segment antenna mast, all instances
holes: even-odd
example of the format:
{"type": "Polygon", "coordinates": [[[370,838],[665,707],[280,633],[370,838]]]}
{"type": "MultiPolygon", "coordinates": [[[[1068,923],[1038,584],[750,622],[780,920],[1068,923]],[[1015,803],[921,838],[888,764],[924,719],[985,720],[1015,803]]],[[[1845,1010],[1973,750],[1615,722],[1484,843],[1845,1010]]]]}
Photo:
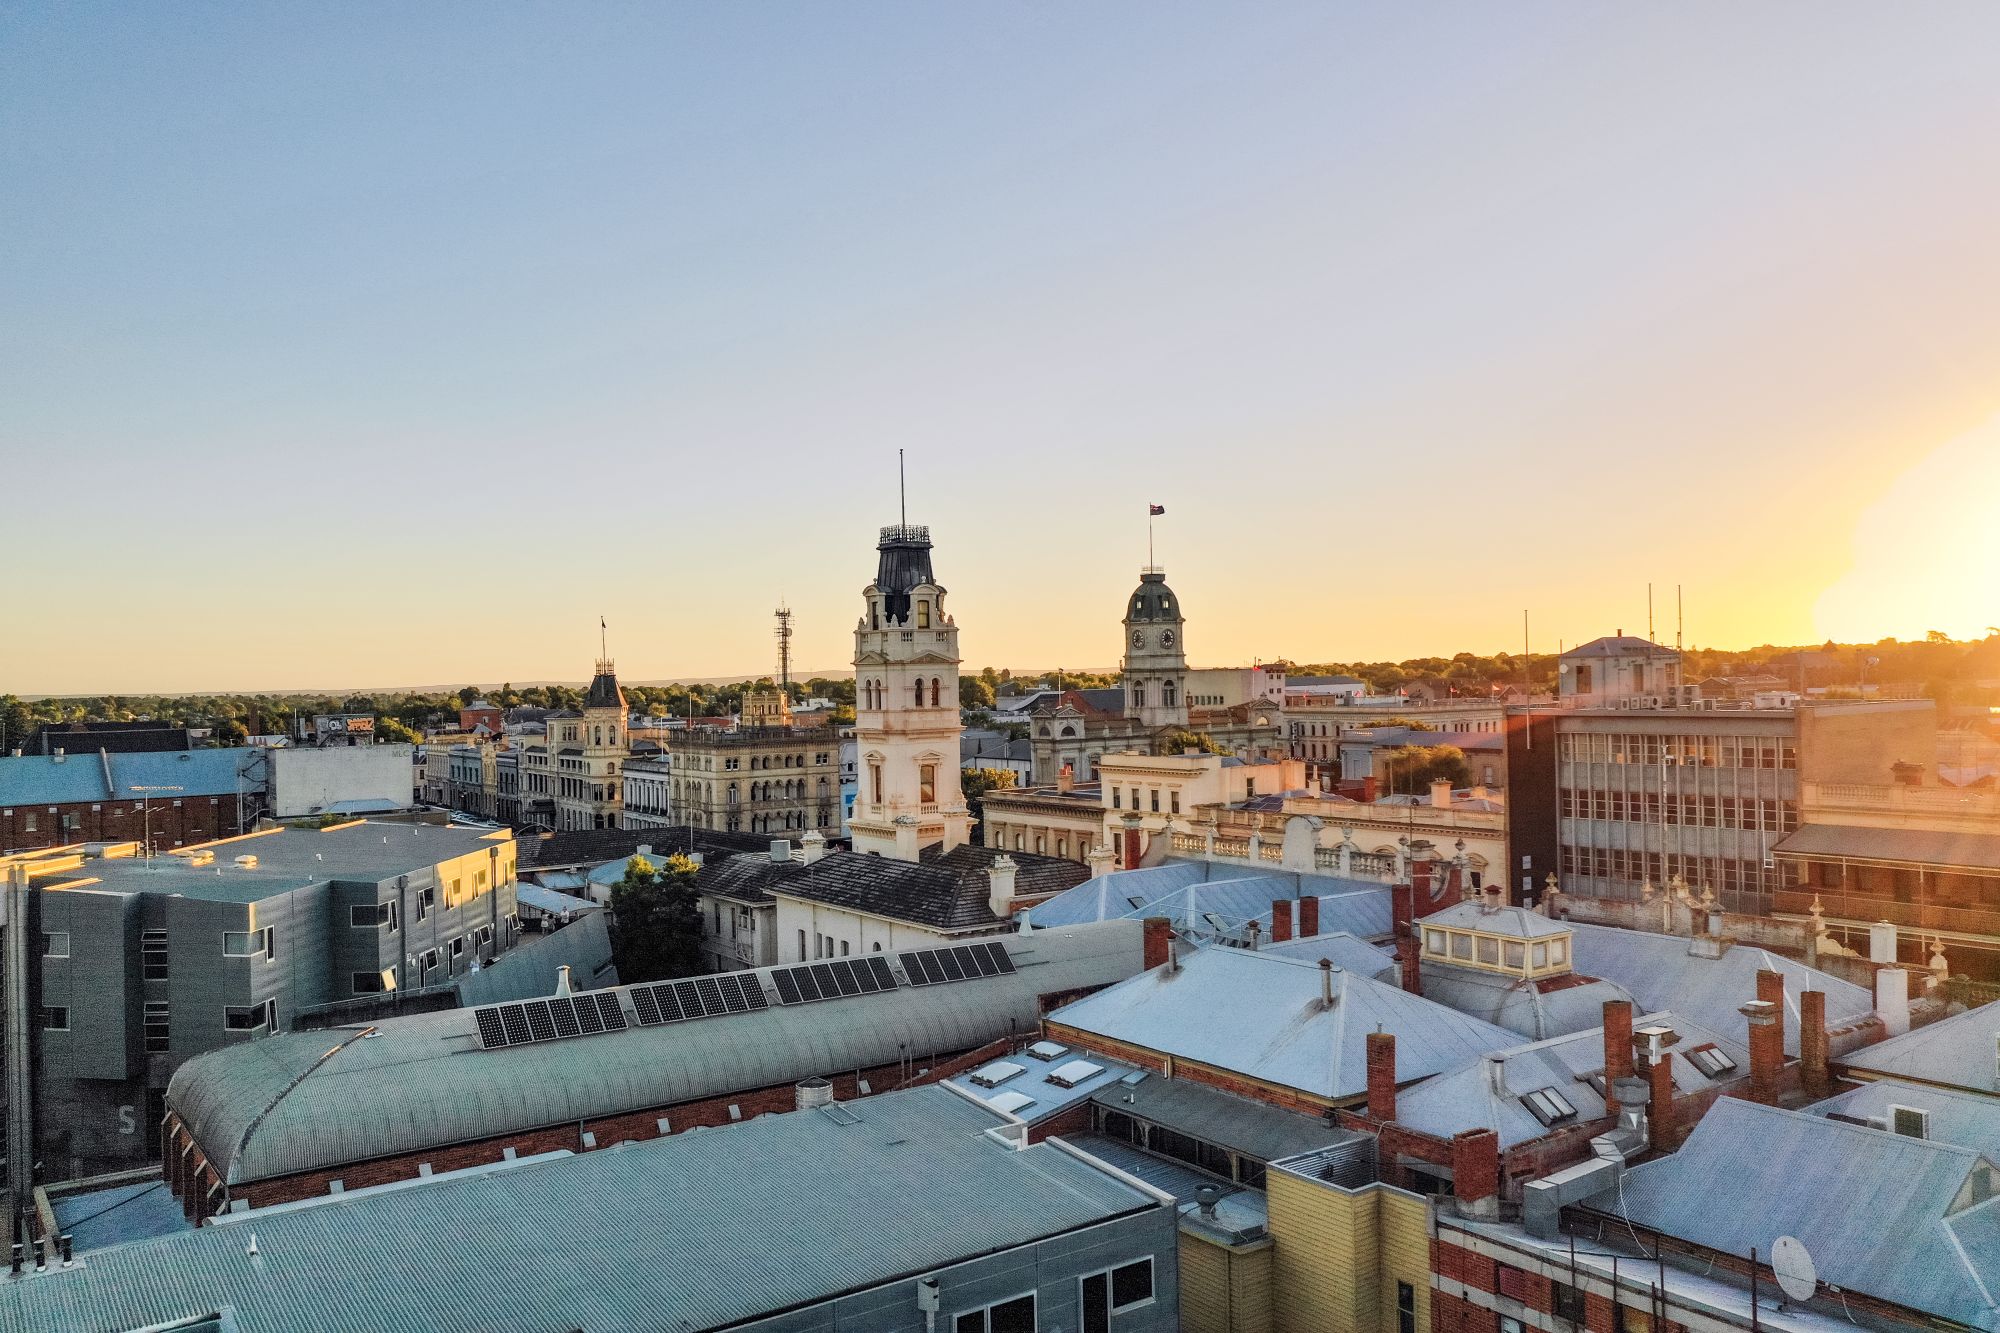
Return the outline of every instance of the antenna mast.
{"type": "Polygon", "coordinates": [[[778,645],[779,686],[789,695],[791,661],[792,613],[787,606],[781,604],[774,613],[777,624],[775,635],[778,645]]]}
{"type": "Polygon", "coordinates": [[[898,448],[899,512],[899,524],[907,527],[906,494],[906,487],[904,461],[904,449],[898,448]]]}

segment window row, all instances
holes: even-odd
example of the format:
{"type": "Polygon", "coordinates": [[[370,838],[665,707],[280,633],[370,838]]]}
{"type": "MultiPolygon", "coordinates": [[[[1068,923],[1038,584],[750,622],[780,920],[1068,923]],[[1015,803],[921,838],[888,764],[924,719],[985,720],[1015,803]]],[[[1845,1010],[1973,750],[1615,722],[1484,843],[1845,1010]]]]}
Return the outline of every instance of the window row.
{"type": "MultiPolygon", "coordinates": [[[[930,707],[935,708],[943,706],[944,697],[940,677],[932,677],[926,682],[922,677],[913,681],[911,691],[913,707],[930,707]]],[[[870,710],[881,710],[888,707],[888,690],[880,680],[871,679],[860,683],[860,694],[863,707],[870,710]]]]}
{"type": "MultiPolygon", "coordinates": [[[[1161,787],[1146,788],[1150,811],[1154,813],[1161,813],[1161,787]]],[[[1180,789],[1167,789],[1168,813],[1177,814],[1181,813],[1180,789]]],[[[1110,786],[1111,808],[1116,809],[1125,809],[1124,794],[1127,789],[1110,786]]],[[[1142,789],[1133,786],[1130,791],[1130,810],[1142,811],[1142,789]]]]}
{"type": "Polygon", "coordinates": [[[1558,759],[1565,762],[1613,764],[1636,764],[1655,767],[1674,765],[1731,768],[1795,769],[1797,765],[1796,741],[1793,737],[1704,734],[1597,733],[1565,733],[1557,736],[1558,759]]]}
{"type": "Polygon", "coordinates": [[[1636,886],[1643,881],[1662,888],[1677,873],[1694,889],[1708,887],[1722,893],[1761,892],[1778,884],[1775,870],[1768,877],[1759,861],[1705,856],[1685,856],[1629,849],[1590,848],[1565,845],[1560,849],[1559,862],[1562,875],[1628,881],[1636,886]]]}
{"type": "Polygon", "coordinates": [[[1565,787],[1559,793],[1559,813],[1564,817],[1702,827],[1712,827],[1789,832],[1796,831],[1800,822],[1797,804],[1790,801],[1745,797],[1608,790],[1582,790],[1565,787]]]}

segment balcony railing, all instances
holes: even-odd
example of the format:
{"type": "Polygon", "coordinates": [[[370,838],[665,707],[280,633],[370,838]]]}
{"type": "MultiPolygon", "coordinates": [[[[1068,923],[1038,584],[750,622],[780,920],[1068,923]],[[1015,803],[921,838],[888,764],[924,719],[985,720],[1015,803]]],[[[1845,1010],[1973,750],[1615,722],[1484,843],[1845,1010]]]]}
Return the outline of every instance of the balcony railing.
{"type": "Polygon", "coordinates": [[[2000,936],[2000,911],[1945,904],[1912,903],[1866,894],[1844,894],[1822,890],[1779,890],[1773,894],[1773,912],[1788,915],[1809,915],[1816,897],[1827,919],[1866,924],[1887,921],[1902,928],[2000,936]]]}

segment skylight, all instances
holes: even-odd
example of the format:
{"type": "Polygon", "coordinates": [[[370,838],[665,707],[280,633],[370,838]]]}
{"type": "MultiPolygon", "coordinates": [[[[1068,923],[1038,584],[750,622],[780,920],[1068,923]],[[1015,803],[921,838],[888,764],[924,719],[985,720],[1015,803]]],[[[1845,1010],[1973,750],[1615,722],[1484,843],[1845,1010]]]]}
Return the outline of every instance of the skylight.
{"type": "Polygon", "coordinates": [[[1073,1089],[1085,1081],[1103,1072],[1103,1066],[1084,1060],[1074,1060],[1055,1069],[1047,1077],[1047,1082],[1068,1089],[1073,1089]]]}
{"type": "Polygon", "coordinates": [[[1044,1061],[1051,1061],[1068,1053],[1069,1047],[1050,1041],[1038,1041],[1027,1047],[1026,1053],[1034,1058],[1044,1061]]]}
{"type": "Polygon", "coordinates": [[[1737,1065],[1731,1057],[1712,1043],[1689,1050],[1685,1056],[1702,1073],[1710,1079],[1719,1079],[1736,1070],[1737,1065]]]}
{"type": "Polygon", "coordinates": [[[1035,1105],[1035,1099],[1017,1091],[1008,1091],[989,1098],[987,1104],[996,1109],[1008,1114],[1019,1115],[1024,1109],[1035,1105]]]}
{"type": "Polygon", "coordinates": [[[1530,1092],[1521,1096],[1519,1101],[1545,1126],[1549,1126],[1578,1115],[1575,1106],[1553,1087],[1547,1087],[1530,1092]]]}
{"type": "Polygon", "coordinates": [[[1024,1072],[1024,1066],[1007,1061],[994,1061],[969,1074],[969,1081],[983,1087],[995,1087],[1009,1079],[1024,1072]]]}

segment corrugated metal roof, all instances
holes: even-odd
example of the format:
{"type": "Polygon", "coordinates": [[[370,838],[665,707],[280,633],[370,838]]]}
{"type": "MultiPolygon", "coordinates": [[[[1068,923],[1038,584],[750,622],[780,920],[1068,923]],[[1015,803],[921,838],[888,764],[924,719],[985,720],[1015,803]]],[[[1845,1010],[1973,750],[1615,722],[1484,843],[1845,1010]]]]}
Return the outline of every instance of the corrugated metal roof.
{"type": "Polygon", "coordinates": [[[617,985],[605,913],[595,910],[553,932],[524,936],[514,947],[481,968],[460,976],[455,983],[460,1005],[470,1007],[553,995],[562,965],[571,967],[571,985],[576,991],[617,985]]]}
{"type": "Polygon", "coordinates": [[[1038,994],[1109,984],[1131,974],[1141,962],[1141,927],[1125,922],[1003,938],[1017,973],[800,1005],[771,1004],[766,1010],[483,1051],[471,1009],[384,1019],[363,1039],[355,1029],[277,1035],[197,1057],[175,1072],[167,1096],[211,1162],[232,1182],[246,1182],[457,1142],[792,1082],[809,1076],[970,1049],[1000,1037],[1032,1030],[1039,1016],[1038,994]]]}
{"type": "Polygon", "coordinates": [[[1164,1204],[1049,1144],[1013,1151],[981,1133],[998,1119],[939,1087],[843,1104],[842,1118],[806,1112],[318,1206],[98,1251],[74,1269],[0,1284],[0,1326],[23,1329],[126,1330],[230,1309],[244,1333],[377,1333],[388,1328],[480,1333],[498,1329],[710,1329],[1019,1246],[1164,1204]],[[254,1229],[258,1253],[245,1254],[254,1229]]]}
{"type": "Polygon", "coordinates": [[[182,788],[174,797],[234,794],[241,780],[248,790],[262,790],[263,779],[242,779],[244,767],[262,759],[260,750],[241,747],[184,751],[113,753],[101,758],[97,751],[71,753],[62,758],[34,755],[0,757],[0,806],[41,806],[135,798],[134,786],[172,786],[182,788]],[[105,779],[107,758],[111,780],[105,779]]]}
{"type": "Polygon", "coordinates": [[[1988,870],[2000,869],[2000,835],[1939,830],[1897,829],[1807,824],[1784,838],[1773,848],[1777,854],[1869,861],[1883,861],[1931,866],[1988,870]]]}
{"type": "MultiPolygon", "coordinates": [[[[1576,1119],[1559,1122],[1558,1127],[1599,1118],[1604,1114],[1604,1099],[1585,1079],[1604,1069],[1602,1027],[1497,1051],[1403,1091],[1398,1095],[1396,1123],[1444,1138],[1468,1129],[1493,1128],[1503,1149],[1536,1139],[1552,1132],[1519,1099],[1528,1092],[1553,1087],[1577,1110],[1576,1119]]],[[[1635,1027],[1659,1024],[1673,1028],[1680,1040],[1669,1052],[1677,1096],[1708,1092],[1748,1075],[1748,1047],[1667,1012],[1638,1018],[1635,1027]],[[1706,1043],[1715,1045],[1733,1061],[1736,1069],[1712,1081],[1687,1059],[1687,1052],[1706,1043]]]]}
{"type": "Polygon", "coordinates": [[[1733,1036],[1746,1030],[1739,1006],[1756,998],[1756,972],[1765,969],[1777,970],[1785,977],[1785,1050],[1794,1056],[1799,1050],[1799,993],[1810,988],[1825,991],[1827,1020],[1834,1024],[1873,1013],[1873,997],[1867,990],[1769,951],[1740,944],[1732,946],[1718,960],[1691,955],[1688,938],[1569,921],[1572,938],[1572,962],[1576,972],[1614,982],[1629,992],[1644,1009],[1674,1011],[1711,1030],[1733,1036]]]}
{"type": "Polygon", "coordinates": [[[1570,926],[1523,907],[1506,906],[1490,909],[1481,901],[1463,901],[1423,916],[1425,926],[1441,926],[1481,932],[1511,938],[1536,939],[1570,934],[1570,926]]]}
{"type": "Polygon", "coordinates": [[[1984,1329],[2000,1328],[2000,1312],[1991,1293],[2000,1290],[2000,1197],[1967,1207],[1980,1169],[1993,1171],[1990,1161],[1970,1149],[1916,1139],[1727,1097],[1714,1104],[1676,1154],[1631,1169],[1607,1209],[1665,1234],[1746,1258],[1753,1247],[1766,1255],[1779,1235],[1793,1235],[1807,1246],[1822,1281],[1984,1329]]]}
{"type": "Polygon", "coordinates": [[[1322,957],[1348,971],[1380,980],[1399,967],[1395,955],[1387,949],[1380,948],[1346,932],[1333,932],[1312,937],[1259,946],[1263,953],[1315,963],[1322,957]]]}
{"type": "Polygon", "coordinates": [[[1268,1162],[1364,1137],[1356,1132],[1333,1127],[1318,1117],[1299,1114],[1182,1079],[1149,1077],[1135,1084],[1106,1086],[1094,1093],[1091,1100],[1099,1107],[1135,1116],[1212,1144],[1268,1162]]]}
{"type": "Polygon", "coordinates": [[[543,886],[524,882],[517,885],[516,898],[519,904],[553,914],[597,910],[601,905],[590,899],[576,896],[543,886]]]}
{"type": "Polygon", "coordinates": [[[1545,990],[1537,981],[1424,958],[1420,960],[1423,995],[1433,1001],[1538,1041],[1602,1027],[1602,1005],[1609,1000],[1632,1000],[1630,993],[1616,983],[1596,979],[1545,990]]]}
{"type": "Polygon", "coordinates": [[[1926,1086],[1889,1078],[1869,1082],[1804,1108],[1807,1114],[1887,1121],[1891,1105],[1928,1111],[1927,1138],[1972,1149],[2000,1162],[2000,1100],[1992,1096],[1926,1086]]]}
{"type": "Polygon", "coordinates": [[[1356,1097],[1366,1089],[1365,1035],[1379,1028],[1398,1035],[1399,1069],[1407,1079],[1439,1072],[1484,1052],[1518,1045],[1519,1036],[1349,971],[1334,972],[1335,1004],[1322,1005],[1320,969],[1305,961],[1233,948],[1210,948],[1185,956],[1177,970],[1160,967],[1057,1010],[1049,1021],[1334,1100],[1356,1097]]]}
{"type": "Polygon", "coordinates": [[[1169,917],[1180,934],[1194,943],[1246,938],[1250,921],[1258,922],[1262,936],[1269,938],[1273,901],[1319,897],[1321,933],[1347,933],[1363,937],[1389,934],[1393,915],[1389,886],[1335,877],[1276,871],[1264,873],[1222,863],[1169,862],[1160,866],[1109,874],[1085,882],[1032,908],[1028,917],[1034,928],[1121,917],[1169,917]],[[1206,918],[1212,915],[1224,924],[1220,930],[1206,918]]]}
{"type": "Polygon", "coordinates": [[[1849,1066],[1926,1082],[1981,1091],[2000,1090],[2000,1073],[1996,1073],[1996,1048],[2000,1046],[2000,1001],[1920,1027],[1846,1056],[1841,1061],[1849,1066]]]}

